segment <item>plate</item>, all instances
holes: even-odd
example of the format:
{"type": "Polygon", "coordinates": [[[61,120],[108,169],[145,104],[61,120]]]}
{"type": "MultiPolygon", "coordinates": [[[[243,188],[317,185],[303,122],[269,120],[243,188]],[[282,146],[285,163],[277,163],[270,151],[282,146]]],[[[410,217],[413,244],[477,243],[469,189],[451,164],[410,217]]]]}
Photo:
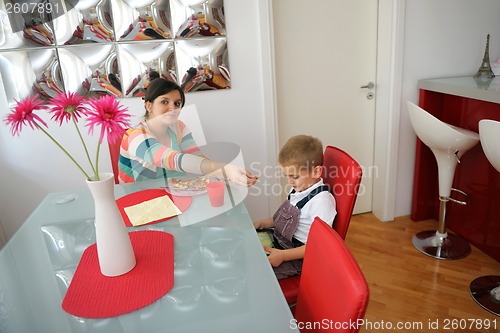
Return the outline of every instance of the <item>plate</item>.
{"type": "Polygon", "coordinates": [[[185,189],[187,190],[177,189],[171,189],[169,186],[165,187],[165,191],[169,194],[182,197],[187,196],[191,197],[194,196],[204,194],[207,192],[206,189],[202,190],[191,190],[185,189]]]}
{"type": "Polygon", "coordinates": [[[168,180],[168,184],[165,188],[165,191],[170,194],[177,196],[193,196],[202,194],[206,193],[206,185],[210,182],[219,180],[217,178],[208,176],[197,176],[199,177],[193,177],[171,178],[168,180]]]}

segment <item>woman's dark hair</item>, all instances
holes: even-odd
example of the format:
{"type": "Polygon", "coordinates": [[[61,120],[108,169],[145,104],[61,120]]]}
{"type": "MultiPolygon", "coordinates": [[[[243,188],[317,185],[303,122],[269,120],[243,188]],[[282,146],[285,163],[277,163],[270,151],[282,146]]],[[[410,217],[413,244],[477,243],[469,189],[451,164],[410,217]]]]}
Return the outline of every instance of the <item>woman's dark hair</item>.
{"type": "MultiPolygon", "coordinates": [[[[179,91],[181,98],[182,103],[181,107],[183,107],[185,103],[185,95],[183,89],[178,85],[176,83],[163,78],[156,78],[150,82],[146,90],[144,100],[146,102],[152,102],[159,96],[164,95],[174,90],[179,91]]],[[[146,114],[147,116],[147,109],[146,114]]]]}

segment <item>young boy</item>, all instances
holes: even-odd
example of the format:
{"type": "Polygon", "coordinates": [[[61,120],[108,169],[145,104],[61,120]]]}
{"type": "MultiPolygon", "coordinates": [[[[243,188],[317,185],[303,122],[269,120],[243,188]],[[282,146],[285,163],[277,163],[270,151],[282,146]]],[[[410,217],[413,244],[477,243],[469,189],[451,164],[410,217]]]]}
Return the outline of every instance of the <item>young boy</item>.
{"type": "Polygon", "coordinates": [[[300,274],[306,246],[307,237],[313,220],[317,216],[331,226],[336,215],[336,207],[335,200],[328,188],[323,182],[322,176],[323,170],[323,147],[321,141],[316,138],[305,135],[299,135],[291,138],[287,141],[280,151],[278,159],[281,169],[292,189],[284,203],[278,209],[274,216],[253,223],[256,229],[274,228],[273,236],[275,248],[264,246],[264,250],[269,253],[268,258],[278,279],[300,274]]]}

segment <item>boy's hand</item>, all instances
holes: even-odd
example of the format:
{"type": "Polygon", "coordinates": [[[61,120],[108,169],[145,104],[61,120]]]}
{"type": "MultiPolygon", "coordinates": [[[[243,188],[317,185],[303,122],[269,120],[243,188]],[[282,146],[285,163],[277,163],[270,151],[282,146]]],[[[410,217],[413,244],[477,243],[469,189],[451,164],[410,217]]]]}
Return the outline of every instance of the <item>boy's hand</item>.
{"type": "Polygon", "coordinates": [[[278,266],[284,261],[283,258],[283,250],[278,249],[270,247],[263,245],[264,250],[268,253],[268,259],[270,263],[273,267],[277,267],[278,266]]]}
{"type": "Polygon", "coordinates": [[[268,217],[260,220],[253,223],[255,229],[260,230],[258,229],[263,229],[270,228],[274,227],[274,223],[272,219],[273,218],[268,217]]]}
{"type": "Polygon", "coordinates": [[[262,221],[258,221],[253,223],[255,229],[258,230],[265,228],[263,226],[263,225],[262,221]]]}

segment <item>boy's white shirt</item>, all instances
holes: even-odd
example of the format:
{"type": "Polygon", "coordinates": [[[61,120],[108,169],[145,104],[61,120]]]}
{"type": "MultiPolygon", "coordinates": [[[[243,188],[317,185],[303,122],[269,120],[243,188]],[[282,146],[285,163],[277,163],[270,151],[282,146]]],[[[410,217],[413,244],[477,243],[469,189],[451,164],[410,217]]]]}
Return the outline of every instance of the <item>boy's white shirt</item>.
{"type": "MultiPolygon", "coordinates": [[[[308,234],[311,226],[316,216],[317,216],[331,226],[336,215],[336,204],[335,199],[329,191],[323,191],[314,196],[300,211],[300,215],[297,229],[294,235],[294,238],[306,244],[308,234]]],[[[298,202],[304,198],[317,187],[324,185],[323,178],[304,191],[290,194],[290,203],[295,206],[298,202]]]]}

